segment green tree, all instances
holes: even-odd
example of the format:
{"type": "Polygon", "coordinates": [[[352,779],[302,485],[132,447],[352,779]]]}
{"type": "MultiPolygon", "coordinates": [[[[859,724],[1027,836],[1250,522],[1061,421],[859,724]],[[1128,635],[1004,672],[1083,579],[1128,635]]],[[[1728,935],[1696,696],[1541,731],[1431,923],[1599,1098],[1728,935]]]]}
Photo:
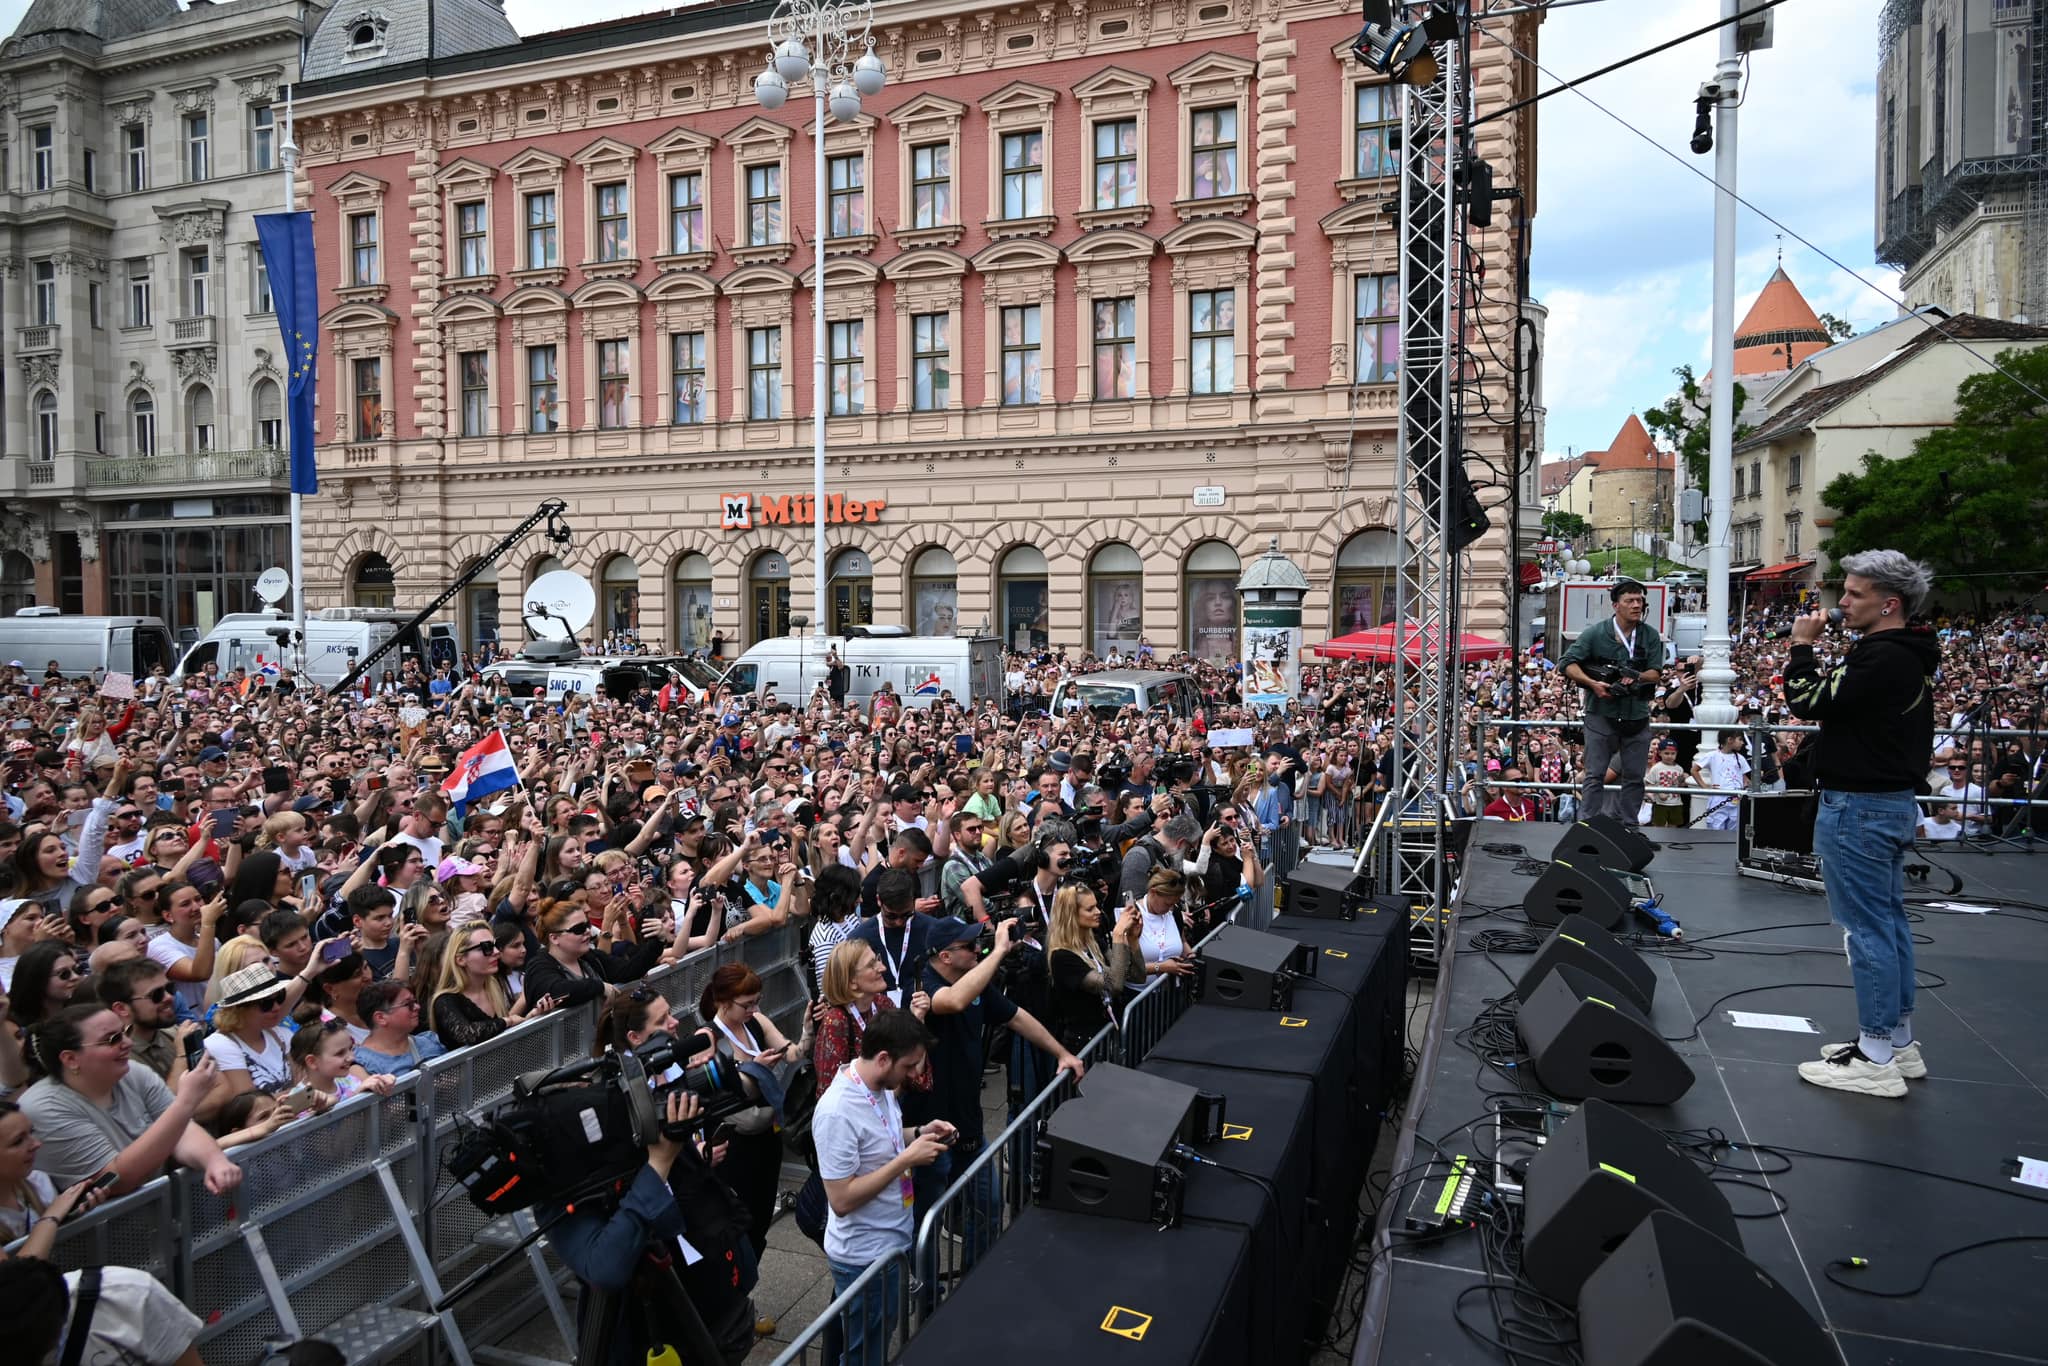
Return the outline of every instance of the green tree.
{"type": "MultiPolygon", "coordinates": [[[[1682,457],[1691,487],[1707,489],[1710,458],[1710,413],[1708,393],[1699,384],[1690,365],[1681,365],[1673,371],[1679,382],[1679,392],[1643,413],[1643,422],[1661,445],[1682,457]]],[[[1734,442],[1742,440],[1754,428],[1740,419],[1747,400],[1747,392],[1739,382],[1733,386],[1734,442]]],[[[1705,520],[1691,524],[1695,540],[1705,541],[1708,525],[1705,520]]]]}
{"type": "Polygon", "coordinates": [[[1822,492],[1823,501],[1837,511],[1831,535],[1821,546],[1838,566],[1844,556],[1876,547],[1896,548],[1930,565],[1944,590],[1967,592],[1979,613],[1987,612],[2012,575],[2037,575],[2048,559],[2044,514],[2048,514],[2048,403],[2036,395],[2048,393],[2048,348],[2004,351],[1997,359],[2005,372],[1987,371],[1967,377],[1957,389],[1955,424],[1920,437],[1910,454],[1896,461],[1867,453],[1861,472],[1840,474],[1822,492]]]}
{"type": "Polygon", "coordinates": [[[1850,339],[1856,335],[1853,325],[1843,318],[1828,312],[1824,312],[1819,315],[1818,321],[1831,338],[1837,341],[1850,339]]]}
{"type": "Polygon", "coordinates": [[[1561,510],[1552,510],[1544,513],[1541,522],[1542,533],[1549,538],[1577,541],[1592,534],[1591,525],[1585,518],[1575,513],[1561,510]]]}

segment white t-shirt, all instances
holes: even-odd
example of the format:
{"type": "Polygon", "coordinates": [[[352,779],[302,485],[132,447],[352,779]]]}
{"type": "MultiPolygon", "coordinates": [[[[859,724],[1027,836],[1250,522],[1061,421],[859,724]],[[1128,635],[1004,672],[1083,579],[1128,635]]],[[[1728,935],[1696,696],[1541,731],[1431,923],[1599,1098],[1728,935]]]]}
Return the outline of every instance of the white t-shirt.
{"type": "MultiPolygon", "coordinates": [[[[1703,752],[1696,760],[1696,764],[1704,773],[1712,787],[1726,789],[1739,789],[1745,786],[1752,765],[1745,755],[1718,750],[1703,752]]],[[[1734,804],[1737,799],[1730,797],[1716,797],[1710,807],[1710,812],[1718,812],[1734,804]]]]}
{"type": "MultiPolygon", "coordinates": [[[[844,1180],[885,1167],[904,1147],[902,1114],[894,1092],[872,1092],[849,1066],[841,1070],[815,1108],[812,1128],[822,1180],[844,1180]]],[[[915,1209],[908,1175],[850,1214],[829,1213],[824,1247],[828,1259],[847,1265],[866,1265],[912,1245],[915,1209]]]]}
{"type": "MultiPolygon", "coordinates": [[[[197,945],[188,946],[167,932],[150,938],[147,948],[148,956],[168,968],[196,958],[197,945]]],[[[180,1003],[193,1013],[203,1012],[208,982],[185,982],[173,980],[170,984],[180,1003]]]]}
{"type": "MultiPolygon", "coordinates": [[[[81,1366],[170,1366],[190,1349],[203,1327],[200,1319],[145,1270],[109,1265],[100,1270],[100,1290],[88,1331],[89,1340],[80,1358],[81,1366]]],[[[69,1272],[63,1276],[75,1304],[83,1272],[69,1272]]]]}
{"type": "Polygon", "coordinates": [[[433,876],[442,857],[442,842],[438,836],[430,836],[423,839],[401,834],[387,841],[386,846],[408,846],[420,849],[427,876],[433,876]]]}
{"type": "Polygon", "coordinates": [[[1945,824],[1938,822],[1932,815],[1922,818],[1920,829],[1922,837],[1931,841],[1940,841],[1955,840],[1963,835],[1962,823],[1952,819],[1945,824]]]}
{"type": "Polygon", "coordinates": [[[218,1033],[208,1036],[204,1042],[205,1051],[213,1058],[223,1072],[242,1071],[249,1073],[252,1086],[258,1091],[274,1092],[288,1080],[290,1075],[288,1055],[289,1037],[281,1027],[265,1031],[261,1049],[252,1048],[237,1037],[218,1033]]]}

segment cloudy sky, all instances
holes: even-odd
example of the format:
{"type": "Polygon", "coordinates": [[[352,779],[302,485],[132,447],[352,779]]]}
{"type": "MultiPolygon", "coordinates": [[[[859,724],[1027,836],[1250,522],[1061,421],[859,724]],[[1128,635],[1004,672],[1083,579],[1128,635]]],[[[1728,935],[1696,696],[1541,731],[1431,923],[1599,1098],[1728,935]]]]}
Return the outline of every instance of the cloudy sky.
{"type": "MultiPolygon", "coordinates": [[[[1672,367],[1689,362],[1705,372],[1711,302],[1712,186],[1686,167],[1711,172],[1712,159],[1689,154],[1693,92],[1713,72],[1717,41],[1710,35],[1589,84],[1587,94],[1682,158],[1676,163],[1573,93],[1556,95],[1541,105],[1539,207],[1533,241],[1534,290],[1550,309],[1547,374],[1548,452],[1606,448],[1628,413],[1653,405],[1672,392],[1672,367]]],[[[1884,288],[1896,293],[1896,275],[1872,265],[1874,78],[1878,0],[1789,0],[1777,10],[1776,47],[1755,57],[1742,115],[1741,191],[1747,198],[1884,288]]],[[[1557,10],[1542,27],[1538,58],[1555,78],[1572,78],[1709,22],[1719,14],[1719,0],[1606,0],[1557,10]]],[[[1893,305],[1789,238],[1783,244],[1785,265],[1817,310],[1834,312],[1862,328],[1894,315],[1893,305]]],[[[520,33],[671,7],[673,0],[507,0],[507,12],[520,33]]],[[[1776,228],[1745,209],[1741,214],[1737,318],[1767,280],[1779,249],[1776,228]]],[[[29,0],[0,0],[0,31],[12,31],[29,0]]]]}
{"type": "MultiPolygon", "coordinates": [[[[1533,235],[1533,288],[1550,310],[1546,388],[1548,453],[1606,448],[1629,412],[1655,405],[1672,392],[1671,369],[1685,362],[1705,371],[1711,306],[1713,187],[1575,95],[1564,92],[1541,105],[1538,214],[1533,235]]],[[[1754,55],[1740,121],[1740,194],[1894,295],[1897,274],[1873,264],[1874,86],[1878,0],[1791,0],[1778,8],[1774,49],[1754,55]]],[[[1611,0],[1555,11],[1542,27],[1539,61],[1559,78],[1569,79],[1706,24],[1719,15],[1719,0],[1611,0]]],[[[1710,35],[1587,85],[1586,93],[1709,176],[1715,159],[1688,150],[1696,88],[1713,73],[1718,47],[1710,35]]],[[[1896,314],[1894,305],[1787,237],[1784,266],[1817,311],[1832,311],[1862,329],[1896,314]]],[[[1777,228],[1745,209],[1739,217],[1737,320],[1759,293],[1777,258],[1777,228]]]]}

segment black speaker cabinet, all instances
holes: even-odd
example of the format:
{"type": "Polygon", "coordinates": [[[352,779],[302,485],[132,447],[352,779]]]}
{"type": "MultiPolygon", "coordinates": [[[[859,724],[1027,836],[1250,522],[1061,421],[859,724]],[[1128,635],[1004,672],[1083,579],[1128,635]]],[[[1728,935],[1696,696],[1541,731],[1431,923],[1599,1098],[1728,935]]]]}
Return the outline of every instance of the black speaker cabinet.
{"type": "Polygon", "coordinates": [[[1041,1145],[1036,1182],[1041,1203],[1054,1209],[1141,1221],[1168,1222],[1161,1200],[1172,1199],[1174,1218],[1178,1216],[1178,1167],[1169,1161],[1172,1146],[1188,1138],[1199,1093],[1195,1087],[1104,1062],[1089,1069],[1078,1096],[1057,1108],[1048,1122],[1041,1145]]]}
{"type": "Polygon", "coordinates": [[[1633,1104],[1669,1104],[1684,1095],[1696,1079],[1689,1065],[1661,1038],[1646,1016],[1601,980],[1567,966],[1556,967],[1534,986],[1518,1010],[1518,1028],[1543,1087],[1561,1099],[1580,1100],[1592,1097],[1633,1104]]]}
{"type": "Polygon", "coordinates": [[[1647,1014],[1653,1001],[1656,982],[1655,973],[1643,957],[1585,916],[1565,915],[1537,952],[1514,990],[1518,999],[1524,1000],[1546,973],[1559,965],[1569,966],[1587,975],[1603,979],[1641,1011],[1647,1014]]]}
{"type": "Polygon", "coordinates": [[[1793,1295],[1729,1243],[1677,1214],[1662,1209],[1649,1214],[1585,1282],[1578,1298],[1580,1349],[1583,1366],[1804,1366],[1837,1360],[1839,1355],[1824,1331],[1793,1295]]]}
{"type": "Polygon", "coordinates": [[[1370,895],[1370,880],[1362,874],[1354,874],[1349,866],[1323,863],[1304,862],[1296,865],[1286,880],[1284,901],[1281,907],[1286,913],[1312,918],[1350,921],[1356,917],[1359,907],[1370,895]]]}
{"type": "Polygon", "coordinates": [[[1633,872],[1641,872],[1655,857],[1655,845],[1637,830],[1609,816],[1597,815],[1569,826],[1553,851],[1552,858],[1585,863],[1596,863],[1633,872]]]}
{"type": "Polygon", "coordinates": [[[1195,981],[1195,999],[1210,1004],[1261,1010],[1283,1010],[1292,1006],[1294,977],[1314,975],[1314,951],[1293,940],[1228,924],[1220,927],[1201,949],[1195,981]]]}
{"type": "Polygon", "coordinates": [[[1587,1278],[1653,1210],[1674,1211],[1739,1249],[1741,1245],[1737,1224],[1723,1195],[1707,1174],[1641,1121],[1603,1101],[1591,1099],[1565,1120],[1529,1162],[1524,1182],[1524,1271],[1535,1286],[1551,1298],[1567,1303],[1574,1302],[1587,1278]]]}
{"type": "Polygon", "coordinates": [[[1523,909],[1532,925],[1554,926],[1570,915],[1582,916],[1604,929],[1614,930],[1624,922],[1632,905],[1628,889],[1603,866],[1592,863],[1580,864],[1557,857],[1523,896],[1523,909]]]}

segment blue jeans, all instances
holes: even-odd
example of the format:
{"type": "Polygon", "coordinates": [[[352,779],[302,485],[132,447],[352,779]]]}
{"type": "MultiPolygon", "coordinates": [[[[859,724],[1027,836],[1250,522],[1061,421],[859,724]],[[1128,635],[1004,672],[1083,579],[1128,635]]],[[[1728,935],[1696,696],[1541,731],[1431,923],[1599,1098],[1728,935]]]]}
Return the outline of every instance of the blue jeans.
{"type": "Polygon", "coordinates": [[[1911,791],[1873,793],[1822,790],[1814,835],[1814,851],[1819,858],[1833,921],[1842,926],[1857,1000],[1859,1030],[1870,1035],[1887,1034],[1914,1011],[1914,946],[1904,907],[1904,858],[1915,838],[1918,810],[1911,791]]]}
{"type": "MultiPolygon", "coordinates": [[[[899,1316],[902,1297],[902,1263],[892,1256],[888,1268],[866,1286],[860,1299],[850,1306],[844,1319],[843,1353],[839,1359],[841,1366],[883,1366],[890,1354],[891,1328],[899,1316]]],[[[849,1265],[828,1259],[837,1299],[869,1268],[864,1265],[849,1265]]]]}

